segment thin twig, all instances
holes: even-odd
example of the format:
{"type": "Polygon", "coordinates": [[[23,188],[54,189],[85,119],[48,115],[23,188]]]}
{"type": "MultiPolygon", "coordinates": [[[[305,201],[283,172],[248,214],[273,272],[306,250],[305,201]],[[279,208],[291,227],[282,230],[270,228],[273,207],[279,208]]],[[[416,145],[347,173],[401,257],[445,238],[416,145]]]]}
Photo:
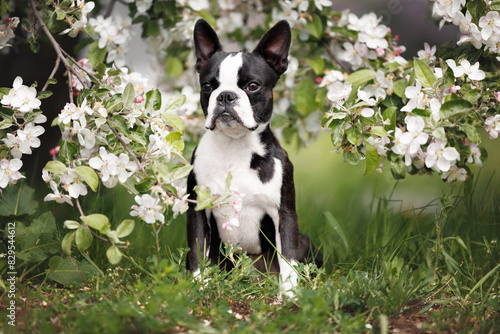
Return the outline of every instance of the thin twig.
{"type": "Polygon", "coordinates": [[[75,65],[76,66],[83,71],[97,82],[101,82],[94,74],[84,68],[70,55],[64,50],[62,49],[61,51],[63,52],[65,56],[69,58],[75,65]]]}
{"type": "Polygon", "coordinates": [[[111,0],[109,4],[105,14],[104,17],[107,18],[110,16],[113,10],[114,6],[116,2],[116,0],[111,0]]]}
{"type": "Polygon", "coordinates": [[[59,67],[60,63],[60,58],[56,58],[55,66],[54,67],[50,75],[42,89],[42,91],[48,90],[47,89],[49,85],[49,80],[53,78],[55,75],[59,67]]]}
{"type": "Polygon", "coordinates": [[[76,198],[76,204],[78,209],[81,216],[83,217],[85,216],[82,209],[78,198],[76,198]]]}
{"type": "Polygon", "coordinates": [[[322,39],[321,42],[327,52],[337,65],[338,64],[346,73],[350,73],[350,71],[345,65],[340,62],[335,54],[326,40],[322,39]]]}
{"type": "Polygon", "coordinates": [[[113,133],[117,138],[121,144],[132,157],[134,161],[138,164],[139,168],[144,175],[146,176],[148,175],[147,173],[142,166],[137,157],[131,150],[128,146],[123,140],[116,129],[115,129],[111,127],[110,128],[113,133]]]}
{"type": "MultiPolygon", "coordinates": [[[[68,72],[68,77],[70,77],[70,73],[71,71],[84,86],[85,82],[74,68],[70,66],[68,62],[64,56],[62,52],[62,48],[54,38],[49,30],[45,24],[38,10],[37,11],[35,0],[30,0],[30,4],[32,8],[34,14],[40,26],[51,43],[58,56],[63,63],[68,72]]],[[[68,85],[72,86],[72,81],[70,80],[68,85]]]]}

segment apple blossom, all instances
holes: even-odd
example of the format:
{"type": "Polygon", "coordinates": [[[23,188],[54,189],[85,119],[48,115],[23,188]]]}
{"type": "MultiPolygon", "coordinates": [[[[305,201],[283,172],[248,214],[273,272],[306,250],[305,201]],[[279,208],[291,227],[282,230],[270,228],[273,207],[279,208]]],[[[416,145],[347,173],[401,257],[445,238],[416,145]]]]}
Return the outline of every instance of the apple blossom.
{"type": "Polygon", "coordinates": [[[16,184],[17,180],[22,178],[26,178],[18,171],[23,165],[20,159],[15,158],[11,160],[4,159],[0,160],[0,188],[4,188],[10,184],[16,184]]]}
{"type": "Polygon", "coordinates": [[[161,205],[159,205],[159,197],[153,197],[149,194],[145,194],[141,196],[135,196],[135,200],[138,205],[134,205],[130,208],[133,210],[129,214],[134,217],[138,217],[142,220],[149,224],[153,224],[158,221],[164,224],[165,220],[164,221],[163,209],[161,205]]]}
{"type": "Polygon", "coordinates": [[[60,192],[55,181],[51,180],[50,179],[49,184],[53,192],[53,193],[49,194],[45,196],[44,201],[55,201],[58,203],[67,203],[73,206],[73,204],[70,196],[62,194],[60,192]]]}
{"type": "Polygon", "coordinates": [[[467,171],[463,168],[457,167],[456,165],[452,165],[449,170],[449,171],[443,173],[441,177],[442,179],[446,179],[450,184],[456,180],[465,181],[467,178],[467,171]]]}
{"type": "Polygon", "coordinates": [[[460,155],[457,150],[453,147],[445,147],[447,143],[446,141],[437,139],[433,142],[431,142],[427,148],[425,161],[425,165],[429,168],[433,168],[441,172],[446,172],[450,170],[450,166],[455,164],[457,160],[460,160],[460,155]]]}
{"type": "Polygon", "coordinates": [[[489,135],[489,139],[496,139],[500,133],[500,114],[497,114],[497,115],[486,118],[485,123],[485,129],[488,133],[489,135]]]}

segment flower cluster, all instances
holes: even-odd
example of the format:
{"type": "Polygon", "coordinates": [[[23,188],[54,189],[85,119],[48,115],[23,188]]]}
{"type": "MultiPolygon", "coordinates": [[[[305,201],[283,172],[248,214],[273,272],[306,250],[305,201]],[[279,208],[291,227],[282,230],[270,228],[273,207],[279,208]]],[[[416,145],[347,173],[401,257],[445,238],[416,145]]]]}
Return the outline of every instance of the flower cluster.
{"type": "Polygon", "coordinates": [[[116,66],[121,67],[125,65],[125,55],[128,49],[128,45],[131,39],[130,30],[131,21],[130,18],[112,17],[112,16],[105,18],[101,14],[96,18],[92,18],[89,20],[89,24],[94,30],[94,31],[98,36],[98,49],[106,49],[107,53],[106,62],[110,63],[114,62],[116,66]]]}
{"type": "Polygon", "coordinates": [[[22,155],[32,155],[32,148],[36,148],[40,147],[41,143],[39,136],[45,132],[44,126],[36,125],[46,122],[47,118],[38,109],[42,103],[37,97],[37,93],[36,88],[23,85],[23,81],[21,77],[16,77],[13,83],[13,87],[7,90],[5,94],[0,92],[1,96],[0,104],[5,108],[1,113],[2,121],[2,128],[11,130],[5,134],[6,137],[2,139],[3,143],[2,151],[6,151],[5,158],[1,160],[0,167],[0,190],[10,184],[15,184],[19,179],[25,177],[20,174],[19,170],[22,166],[22,155]]]}
{"type": "MultiPolygon", "coordinates": [[[[336,52],[349,68],[356,71],[347,76],[344,71],[333,69],[325,70],[318,86],[327,88],[327,97],[333,105],[323,120],[324,129],[332,134],[332,141],[336,149],[343,151],[344,160],[355,164],[363,159],[367,160],[367,173],[382,169],[384,159],[391,160],[391,169],[395,178],[403,177],[407,172],[412,173],[435,171],[448,181],[464,180],[469,172],[464,163],[473,163],[482,166],[479,134],[475,128],[482,125],[493,140],[498,134],[498,116],[494,107],[498,104],[498,87],[490,86],[482,96],[479,92],[486,86],[482,83],[487,76],[478,62],[472,63],[463,55],[457,58],[437,59],[435,46],[431,47],[426,43],[412,64],[398,56],[405,48],[396,44],[389,30],[380,23],[374,14],[366,14],[359,18],[353,14],[345,12],[338,16],[338,26],[345,27],[342,44],[337,46],[336,52]],[[348,37],[353,35],[357,33],[357,39],[351,42],[348,37]]],[[[434,5],[435,12],[449,22],[463,7],[462,1],[437,1],[434,5]]],[[[480,21],[489,20],[488,38],[493,38],[497,32],[495,17],[499,12],[489,11],[480,21]]],[[[482,29],[488,29],[481,23],[482,29]]]]}
{"type": "Polygon", "coordinates": [[[0,50],[6,47],[12,46],[8,42],[15,37],[14,31],[17,27],[19,23],[19,18],[17,17],[9,17],[3,20],[0,20],[0,50]]]}
{"type": "Polygon", "coordinates": [[[487,50],[493,53],[500,54],[500,14],[494,10],[490,10],[483,3],[479,2],[466,6],[466,0],[455,0],[451,1],[445,0],[436,0],[433,6],[433,15],[441,18],[440,27],[446,22],[452,23],[460,28],[462,35],[458,43],[459,45],[465,43],[470,43],[478,49],[483,47],[487,50]],[[486,11],[486,15],[479,17],[475,17],[471,14],[470,9],[474,9],[482,14],[486,11]]]}
{"type": "Polygon", "coordinates": [[[90,12],[95,8],[95,2],[87,2],[86,4],[84,0],[77,0],[76,4],[73,2],[71,6],[77,9],[71,15],[66,17],[66,21],[70,24],[70,27],[62,31],[61,34],[67,34],[71,37],[75,37],[83,30],[87,27],[88,20],[87,17],[90,12]]]}

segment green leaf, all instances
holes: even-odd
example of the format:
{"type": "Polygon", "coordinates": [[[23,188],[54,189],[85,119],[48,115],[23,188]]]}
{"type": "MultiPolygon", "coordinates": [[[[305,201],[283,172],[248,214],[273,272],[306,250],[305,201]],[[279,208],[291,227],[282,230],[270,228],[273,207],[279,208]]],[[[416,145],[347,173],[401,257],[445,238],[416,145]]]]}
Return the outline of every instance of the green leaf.
{"type": "Polygon", "coordinates": [[[316,14],[313,14],[311,20],[307,20],[306,25],[312,36],[314,36],[317,40],[321,39],[323,32],[323,26],[322,21],[320,16],[316,14]]]}
{"type": "Polygon", "coordinates": [[[66,220],[64,223],[64,227],[71,230],[79,228],[82,225],[76,221],[72,220],[66,220]]]}
{"type": "Polygon", "coordinates": [[[474,105],[474,104],[478,102],[481,97],[481,90],[475,89],[473,89],[464,94],[463,99],[469,102],[474,105]]]}
{"type": "Polygon", "coordinates": [[[58,256],[53,256],[49,262],[49,268],[47,271],[47,277],[63,285],[68,286],[75,284],[87,283],[82,279],[88,280],[94,276],[99,276],[100,274],[99,270],[93,265],[85,261],[80,262],[75,259],[65,258],[58,256]]]}
{"type": "Polygon", "coordinates": [[[130,219],[125,219],[127,220],[123,220],[118,226],[116,230],[117,232],[117,237],[120,238],[128,236],[133,230],[135,226],[135,221],[130,219]]]}
{"type": "Polygon", "coordinates": [[[55,219],[52,212],[46,212],[34,219],[30,226],[17,233],[17,223],[16,226],[16,257],[28,262],[39,262],[49,257],[49,255],[57,253],[59,250],[59,242],[54,236],[56,229],[55,219]]]}
{"type": "MultiPolygon", "coordinates": [[[[350,74],[348,78],[347,83],[351,84],[354,86],[359,86],[375,78],[376,76],[376,72],[372,70],[367,69],[363,69],[357,71],[350,74]]],[[[356,95],[357,93],[357,88],[356,90],[356,95]]]]}
{"type": "Polygon", "coordinates": [[[308,78],[303,79],[297,86],[295,90],[295,103],[297,110],[304,116],[308,115],[315,110],[315,89],[313,81],[308,78]]]}
{"type": "Polygon", "coordinates": [[[176,130],[182,134],[184,131],[185,127],[185,123],[183,119],[177,115],[166,112],[162,113],[162,118],[168,123],[176,130]]]}
{"type": "Polygon", "coordinates": [[[61,245],[61,247],[63,251],[66,255],[71,255],[71,250],[72,244],[75,238],[76,232],[74,231],[67,233],[63,239],[61,245]]]}
{"type": "Polygon", "coordinates": [[[198,211],[213,207],[213,201],[211,191],[209,187],[202,185],[198,185],[194,187],[194,191],[196,192],[197,196],[197,204],[195,208],[196,211],[198,211]]]}
{"type": "Polygon", "coordinates": [[[110,263],[114,265],[118,264],[121,261],[122,255],[121,251],[114,245],[113,245],[109,247],[106,253],[106,255],[110,263]]]}
{"type": "Polygon", "coordinates": [[[53,92],[49,91],[40,91],[39,93],[38,91],[37,98],[41,100],[42,99],[48,98],[49,97],[53,95],[53,92]]]}
{"type": "Polygon", "coordinates": [[[306,59],[306,61],[311,67],[316,75],[322,75],[324,70],[325,65],[324,63],[324,59],[320,57],[318,57],[314,59],[306,59]]]}
{"type": "Polygon", "coordinates": [[[159,36],[161,32],[160,27],[157,21],[155,20],[148,20],[146,23],[146,27],[145,32],[146,30],[146,36],[143,37],[150,37],[150,36],[154,37],[159,36]]]}
{"type": "Polygon", "coordinates": [[[345,131],[347,139],[351,144],[356,145],[359,141],[360,132],[359,131],[356,127],[351,127],[345,131]]]}
{"type": "Polygon", "coordinates": [[[400,179],[404,179],[406,175],[406,167],[402,158],[398,157],[395,161],[391,161],[390,165],[392,174],[394,179],[398,180],[400,179]]]}
{"type": "Polygon", "coordinates": [[[11,127],[13,123],[12,120],[8,119],[4,119],[4,120],[0,122],[0,130],[7,129],[11,127]]]}
{"type": "Polygon", "coordinates": [[[34,111],[32,112],[28,112],[25,114],[24,115],[24,119],[25,123],[29,123],[33,121],[39,116],[42,114],[42,111],[34,111]]]}
{"type": "Polygon", "coordinates": [[[180,76],[183,72],[184,70],[184,66],[182,62],[179,58],[175,57],[167,57],[166,64],[166,70],[168,75],[172,78],[176,78],[180,76]]]}
{"type": "Polygon", "coordinates": [[[344,149],[342,155],[343,153],[343,161],[346,162],[350,163],[352,165],[357,165],[361,159],[361,154],[355,149],[357,148],[354,148],[351,150],[344,149]]]}
{"type": "Polygon", "coordinates": [[[14,111],[12,109],[3,107],[0,107],[0,117],[4,118],[5,119],[11,119],[14,114],[14,111]]]}
{"type": "Polygon", "coordinates": [[[170,98],[166,103],[164,110],[166,112],[175,111],[181,108],[184,104],[186,100],[186,96],[182,94],[178,94],[170,98]]]}
{"type": "Polygon", "coordinates": [[[105,61],[107,50],[106,52],[106,48],[100,49],[96,40],[95,42],[91,43],[89,47],[88,52],[87,58],[89,61],[93,66],[97,66],[99,63],[103,63],[105,61]]]}
{"type": "Polygon", "coordinates": [[[157,89],[155,90],[151,90],[146,93],[146,99],[145,108],[148,109],[152,109],[156,111],[160,109],[161,107],[161,93],[157,89]]]}
{"type": "Polygon", "coordinates": [[[53,174],[57,175],[61,175],[62,174],[68,170],[67,166],[63,163],[59,161],[50,161],[49,160],[43,169],[48,171],[53,174]]]}
{"type": "Polygon", "coordinates": [[[442,104],[440,111],[440,115],[442,119],[448,119],[453,116],[460,115],[472,111],[472,104],[469,102],[465,100],[459,99],[455,99],[457,100],[451,100],[446,102],[442,104]]]}
{"type": "Polygon", "coordinates": [[[369,132],[376,135],[380,137],[388,136],[389,135],[383,126],[373,126],[370,130],[369,132]]]}
{"type": "Polygon", "coordinates": [[[91,189],[96,193],[99,180],[98,182],[98,176],[94,169],[88,166],[79,166],[75,168],[75,170],[80,177],[84,180],[91,189]]]}
{"type": "Polygon", "coordinates": [[[109,126],[113,128],[126,135],[128,135],[129,131],[128,125],[126,119],[121,115],[115,115],[111,118],[110,118],[108,122],[109,126]]]}
{"type": "Polygon", "coordinates": [[[92,243],[93,239],[93,237],[88,227],[82,226],[80,226],[76,231],[76,235],[75,239],[77,247],[80,251],[84,251],[90,247],[92,243]]]}
{"type": "Polygon", "coordinates": [[[387,107],[382,113],[384,121],[385,121],[388,119],[390,120],[390,124],[385,126],[386,130],[393,130],[394,132],[396,125],[396,115],[398,108],[396,107],[387,107]]]}
{"type": "Polygon", "coordinates": [[[469,140],[474,143],[477,144],[481,142],[481,137],[476,128],[476,127],[470,124],[466,123],[462,124],[459,124],[459,130],[464,132],[469,140]]]}
{"type": "Polygon", "coordinates": [[[482,16],[484,16],[485,12],[485,5],[483,1],[468,1],[466,5],[467,9],[471,15],[473,21],[476,25],[479,24],[479,21],[482,16]]]}
{"type": "Polygon", "coordinates": [[[171,177],[171,182],[187,177],[193,168],[195,166],[191,165],[187,165],[177,168],[172,172],[171,177]]]}
{"type": "Polygon", "coordinates": [[[134,142],[139,144],[143,146],[145,146],[147,145],[147,141],[144,135],[140,133],[134,131],[130,131],[129,135],[128,133],[127,136],[128,138],[134,142]]]}
{"type": "Polygon", "coordinates": [[[66,13],[58,7],[55,8],[56,20],[60,21],[65,19],[66,17],[66,13]]]}
{"type": "Polygon", "coordinates": [[[171,146],[174,150],[181,151],[184,149],[184,141],[180,132],[173,132],[169,134],[168,134],[165,139],[171,146]]]}
{"type": "Polygon", "coordinates": [[[129,108],[133,105],[135,98],[135,90],[132,84],[130,83],[128,83],[125,88],[122,95],[123,100],[124,108],[129,108]]]}
{"type": "Polygon", "coordinates": [[[60,146],[59,156],[59,160],[66,165],[71,163],[73,161],[73,157],[78,153],[78,149],[76,145],[72,142],[64,140],[63,140],[60,146]]]}
{"type": "Polygon", "coordinates": [[[370,144],[369,143],[365,141],[364,143],[366,150],[365,158],[366,162],[364,175],[368,175],[372,173],[372,172],[376,170],[379,164],[379,156],[376,149],[370,144]]]}
{"type": "Polygon", "coordinates": [[[428,110],[415,108],[415,109],[412,110],[412,113],[418,116],[426,117],[430,117],[431,116],[431,112],[429,111],[428,110]]]}
{"type": "Polygon", "coordinates": [[[436,78],[432,70],[427,64],[420,60],[416,58],[414,58],[414,68],[416,77],[422,86],[426,88],[432,88],[434,83],[436,80],[436,78]]]}
{"type": "Polygon", "coordinates": [[[215,29],[216,29],[217,23],[216,19],[207,11],[206,10],[202,10],[197,13],[210,24],[215,29]]]}
{"type": "Polygon", "coordinates": [[[37,212],[38,206],[38,202],[35,198],[35,190],[31,188],[24,182],[18,182],[16,185],[5,188],[0,196],[0,216],[12,216],[33,215],[37,212]]]}
{"type": "Polygon", "coordinates": [[[105,215],[99,214],[90,214],[92,215],[82,216],[81,215],[80,219],[89,226],[95,229],[104,234],[106,233],[106,231],[110,230],[110,224],[109,220],[105,215]]]}

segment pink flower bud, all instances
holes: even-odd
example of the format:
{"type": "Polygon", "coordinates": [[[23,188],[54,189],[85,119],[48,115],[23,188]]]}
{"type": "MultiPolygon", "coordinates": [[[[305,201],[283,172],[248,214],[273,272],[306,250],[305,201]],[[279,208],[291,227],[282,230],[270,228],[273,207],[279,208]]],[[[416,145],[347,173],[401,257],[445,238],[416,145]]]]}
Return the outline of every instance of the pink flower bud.
{"type": "Polygon", "coordinates": [[[321,83],[323,79],[323,78],[318,76],[316,79],[316,83],[318,84],[322,84],[321,83]]]}
{"type": "Polygon", "coordinates": [[[139,95],[141,96],[137,96],[135,100],[135,103],[138,104],[139,104],[144,101],[144,99],[143,95],[139,95]]]}
{"type": "Polygon", "coordinates": [[[454,86],[450,87],[450,93],[454,93],[456,94],[461,88],[461,87],[457,85],[452,85],[454,86]]]}
{"type": "Polygon", "coordinates": [[[51,155],[51,156],[55,156],[55,155],[59,154],[60,148],[60,146],[57,146],[55,147],[49,151],[51,155]]]}

